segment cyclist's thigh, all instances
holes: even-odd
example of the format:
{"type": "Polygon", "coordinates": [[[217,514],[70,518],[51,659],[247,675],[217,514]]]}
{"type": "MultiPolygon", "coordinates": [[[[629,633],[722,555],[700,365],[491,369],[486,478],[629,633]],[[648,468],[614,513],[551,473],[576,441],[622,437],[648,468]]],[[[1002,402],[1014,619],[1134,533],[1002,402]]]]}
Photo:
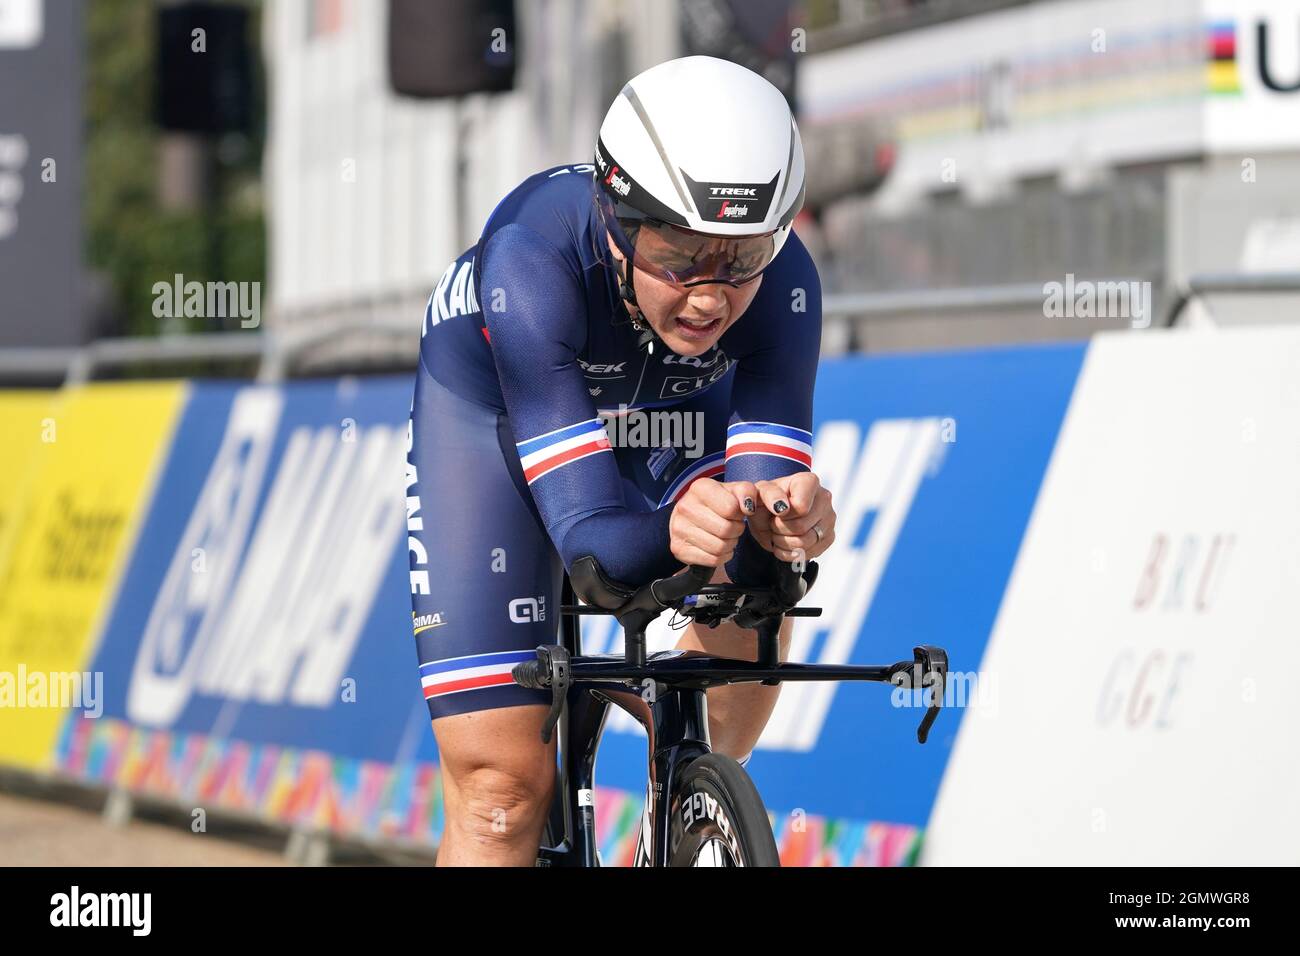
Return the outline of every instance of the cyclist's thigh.
{"type": "Polygon", "coordinates": [[[512,437],[502,415],[454,396],[419,367],[409,441],[407,502],[413,624],[423,691],[435,729],[443,768],[452,774],[487,766],[514,773],[545,769],[550,749],[541,743],[538,733],[550,694],[514,685],[510,672],[515,663],[534,658],[537,645],[554,643],[562,568],[524,486],[516,482],[512,437]]]}

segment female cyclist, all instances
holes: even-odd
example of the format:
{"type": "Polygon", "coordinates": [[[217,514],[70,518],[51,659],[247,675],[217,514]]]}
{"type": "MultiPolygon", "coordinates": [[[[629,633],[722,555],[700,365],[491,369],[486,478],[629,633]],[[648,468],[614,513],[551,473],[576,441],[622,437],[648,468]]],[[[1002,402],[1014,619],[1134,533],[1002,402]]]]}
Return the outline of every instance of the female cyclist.
{"type": "MultiPolygon", "coordinates": [[[[562,566],[592,554],[611,578],[636,586],[690,564],[717,567],[716,579],[761,584],[779,561],[820,555],[834,540],[835,511],[811,469],[812,397],[820,344],[821,304],[817,270],[791,227],[804,196],[804,162],[798,130],[783,96],[760,76],[724,60],[690,57],[659,64],[628,82],[601,125],[593,163],[551,168],[526,179],[496,206],[476,244],[448,267],[426,307],[408,439],[407,508],[414,634],[443,775],[446,823],[439,864],[533,864],[555,782],[555,751],[538,739],[549,696],[513,684],[510,668],[555,638],[562,566]],[[703,425],[694,442],[645,447],[611,443],[602,415],[647,418],[669,411],[703,425]]],[[[712,749],[747,760],[775,704],[780,687],[744,683],[707,691],[712,749]]],[[[686,628],[677,647],[753,661],[754,634],[725,624],[713,630],[686,628]]],[[[651,428],[614,428],[615,434],[655,434],[651,428]]],[[[789,621],[780,640],[783,660],[789,645],[789,621]]]]}

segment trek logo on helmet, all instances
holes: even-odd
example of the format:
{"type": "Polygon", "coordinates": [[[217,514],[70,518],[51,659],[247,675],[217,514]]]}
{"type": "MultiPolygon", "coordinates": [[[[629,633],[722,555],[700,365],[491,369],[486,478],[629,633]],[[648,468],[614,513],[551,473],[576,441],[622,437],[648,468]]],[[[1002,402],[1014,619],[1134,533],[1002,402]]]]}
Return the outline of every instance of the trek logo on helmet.
{"type": "Polygon", "coordinates": [[[702,218],[736,222],[761,222],[765,220],[775,194],[779,173],[768,183],[724,183],[696,182],[682,169],[682,175],[702,218]],[[737,203],[736,199],[745,199],[744,203],[737,203]]]}

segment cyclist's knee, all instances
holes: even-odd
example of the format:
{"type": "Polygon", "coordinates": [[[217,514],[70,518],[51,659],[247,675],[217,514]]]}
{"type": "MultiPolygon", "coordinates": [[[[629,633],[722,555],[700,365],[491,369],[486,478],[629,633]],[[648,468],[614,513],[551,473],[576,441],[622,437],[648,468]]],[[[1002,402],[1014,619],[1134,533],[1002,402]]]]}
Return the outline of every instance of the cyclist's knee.
{"type": "Polygon", "coordinates": [[[524,838],[535,839],[535,832],[546,818],[554,781],[545,772],[529,773],[502,766],[482,765],[462,770],[456,774],[448,795],[448,824],[478,838],[507,843],[524,838]]]}

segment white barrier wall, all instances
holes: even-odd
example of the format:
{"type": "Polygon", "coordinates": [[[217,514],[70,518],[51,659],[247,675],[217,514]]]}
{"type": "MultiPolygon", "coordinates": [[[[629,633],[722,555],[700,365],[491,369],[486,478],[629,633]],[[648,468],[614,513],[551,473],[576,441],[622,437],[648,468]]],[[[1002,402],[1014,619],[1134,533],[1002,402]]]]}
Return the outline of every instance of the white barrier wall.
{"type": "Polygon", "coordinates": [[[926,834],[924,864],[1234,865],[1300,863],[1300,763],[1295,733],[1300,643],[1300,330],[1249,330],[1102,335],[1089,351],[979,674],[995,688],[992,706],[968,710],[926,834]]]}

